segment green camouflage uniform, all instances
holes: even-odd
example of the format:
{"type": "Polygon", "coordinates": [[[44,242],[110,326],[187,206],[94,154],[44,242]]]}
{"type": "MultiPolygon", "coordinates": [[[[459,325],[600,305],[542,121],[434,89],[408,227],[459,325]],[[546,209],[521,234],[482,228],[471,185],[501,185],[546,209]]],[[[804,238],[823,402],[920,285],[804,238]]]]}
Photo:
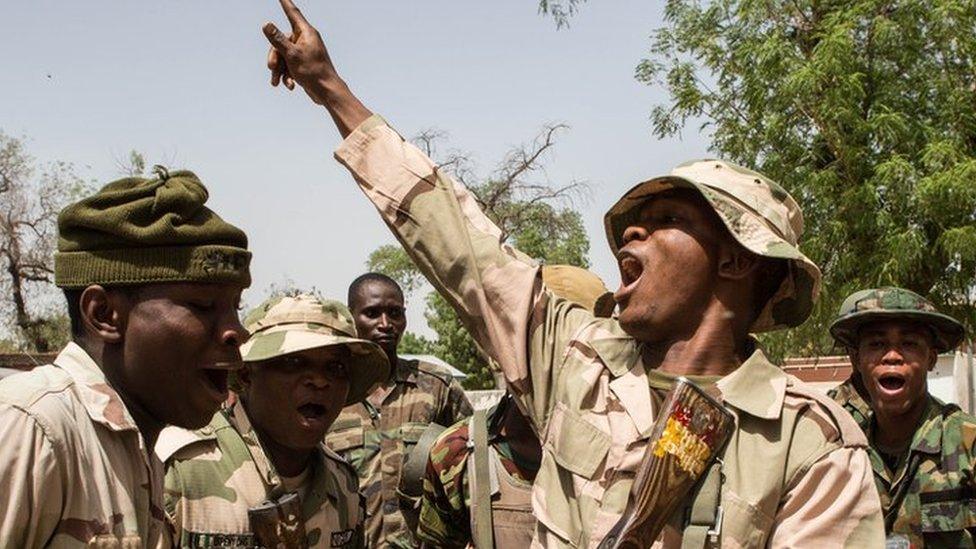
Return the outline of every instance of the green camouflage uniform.
{"type": "MultiPolygon", "coordinates": [[[[229,409],[218,412],[206,428],[192,432],[172,427],[163,430],[155,450],[166,465],[165,494],[166,509],[181,547],[253,547],[256,543],[248,517],[248,509],[289,491],[274,467],[246,413],[246,401],[242,400],[229,409]]],[[[249,314],[244,323],[252,337],[240,348],[245,362],[256,363],[289,354],[317,348],[342,347],[350,353],[346,363],[349,380],[347,404],[363,398],[389,371],[388,359],[375,343],[356,338],[353,320],[346,306],[334,300],[323,300],[311,295],[270,298],[249,314]]],[[[310,465],[301,495],[302,518],[309,547],[364,547],[365,505],[355,472],[340,456],[320,444],[310,465]]]]}
{"type": "MultiPolygon", "coordinates": [[[[256,547],[248,520],[248,509],[283,492],[281,480],[263,449],[242,405],[238,403],[230,409],[218,412],[208,427],[192,432],[170,427],[165,430],[156,449],[166,465],[165,492],[166,511],[175,527],[179,547],[209,547],[213,546],[256,547]]],[[[355,473],[340,457],[322,446],[311,466],[308,495],[302,502],[302,511],[309,547],[363,547],[364,505],[355,473]]]]}
{"type": "MultiPolygon", "coordinates": [[[[640,346],[612,319],[595,318],[592,313],[544,289],[537,264],[502,241],[501,231],[480,211],[472,195],[441,172],[433,162],[374,115],[357,128],[336,152],[425,276],[451,304],[472,336],[499,364],[512,391],[543,440],[543,459],[533,487],[533,509],[538,520],[534,547],[589,547],[598,545],[624,511],[634,476],[642,463],[655,413],[640,346]]],[[[874,490],[864,435],[838,405],[777,368],[757,349],[739,369],[715,383],[718,394],[736,417],[738,428],[722,455],[721,522],[721,544],[729,546],[876,547],[884,543],[880,506],[874,490]]],[[[760,175],[716,160],[678,166],[672,175],[639,185],[612,208],[605,223],[615,253],[623,230],[649,194],[676,186],[694,187],[706,198],[735,237],[750,251],[790,261],[789,275],[751,327],[755,333],[799,324],[807,317],[819,287],[819,270],[795,248],[803,224],[798,206],[786,192],[760,175]]]]}
{"type": "MultiPolygon", "coordinates": [[[[888,532],[907,536],[913,547],[973,547],[976,533],[976,486],[974,480],[976,457],[976,418],[963,412],[955,404],[946,404],[929,395],[927,407],[921,422],[912,439],[907,459],[902,459],[896,471],[889,470],[876,448],[870,447],[869,452],[876,485],[879,492],[888,532]]],[[[869,406],[853,389],[849,380],[831,393],[847,410],[861,410],[869,406]]],[[[870,419],[865,430],[869,440],[873,440],[870,419]]]]}
{"type": "MultiPolygon", "coordinates": [[[[946,404],[928,394],[926,408],[909,446],[908,455],[899,460],[894,470],[890,469],[874,444],[874,421],[870,404],[855,387],[856,374],[828,393],[852,415],[864,431],[871,445],[868,450],[885,519],[886,532],[890,535],[907,537],[912,547],[973,547],[976,533],[976,483],[974,467],[976,452],[976,418],[963,412],[955,404],[946,404]]],[[[857,292],[845,300],[838,319],[831,327],[831,333],[838,342],[850,348],[856,346],[858,327],[875,320],[906,319],[922,322],[933,328],[936,350],[945,351],[956,347],[963,335],[962,327],[957,321],[939,313],[931,303],[910,291],[898,288],[882,288],[857,292]]]]}
{"type": "Polygon", "coordinates": [[[326,444],[349,462],[357,471],[367,507],[366,538],[368,547],[415,547],[416,542],[403,517],[397,492],[404,460],[429,424],[451,425],[472,413],[471,406],[460,385],[442,367],[418,361],[399,359],[392,380],[378,388],[364,400],[346,407],[335,422],[326,438],[326,444]]]}

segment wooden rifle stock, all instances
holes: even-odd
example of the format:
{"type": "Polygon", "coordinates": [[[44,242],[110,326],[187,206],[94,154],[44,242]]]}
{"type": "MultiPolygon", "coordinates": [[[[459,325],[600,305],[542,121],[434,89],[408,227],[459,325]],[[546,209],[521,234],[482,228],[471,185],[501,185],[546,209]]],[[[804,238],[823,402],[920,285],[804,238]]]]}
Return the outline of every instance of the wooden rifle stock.
{"type": "Polygon", "coordinates": [[[296,493],[292,492],[285,494],[276,500],[267,500],[247,510],[251,529],[257,542],[266,549],[304,549],[308,547],[304,522],[302,517],[300,496],[296,493]]]}
{"type": "Polygon", "coordinates": [[[643,461],[633,484],[626,511],[600,545],[598,549],[639,549],[651,546],[675,511],[685,502],[686,497],[703,473],[722,450],[734,430],[735,418],[716,400],[682,376],[668,395],[656,419],[643,461]]]}

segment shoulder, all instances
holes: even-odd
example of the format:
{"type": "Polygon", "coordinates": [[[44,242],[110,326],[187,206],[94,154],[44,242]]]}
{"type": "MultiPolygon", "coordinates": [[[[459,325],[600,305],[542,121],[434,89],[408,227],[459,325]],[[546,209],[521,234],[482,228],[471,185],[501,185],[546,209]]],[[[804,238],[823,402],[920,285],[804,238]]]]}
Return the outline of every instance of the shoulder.
{"type": "Polygon", "coordinates": [[[207,426],[196,430],[189,430],[173,426],[168,426],[162,430],[157,440],[154,450],[157,456],[163,463],[168,465],[172,462],[180,462],[200,458],[206,455],[211,455],[218,447],[218,432],[223,429],[232,428],[219,410],[207,426]]]}
{"type": "Polygon", "coordinates": [[[73,379],[62,369],[53,365],[45,365],[26,372],[13,375],[0,380],[0,403],[6,403],[16,407],[27,409],[35,406],[46,397],[64,394],[74,385],[73,379]]]}
{"type": "Polygon", "coordinates": [[[934,399],[942,407],[943,429],[943,443],[951,444],[972,455],[976,449],[976,417],[963,411],[956,404],[946,404],[934,399]]]}
{"type": "Polygon", "coordinates": [[[326,468],[327,474],[336,480],[339,487],[346,496],[355,496],[359,491],[359,482],[356,470],[344,459],[340,455],[322,443],[319,448],[323,455],[326,468]]]}
{"type": "Polygon", "coordinates": [[[796,431],[816,440],[822,445],[833,445],[839,447],[867,447],[867,441],[863,432],[847,411],[831,397],[794,377],[789,375],[784,400],[784,410],[793,410],[796,415],[796,431]]]}
{"type": "Polygon", "coordinates": [[[429,464],[443,481],[447,475],[456,474],[463,469],[469,454],[468,442],[469,436],[469,421],[465,419],[444,430],[437,438],[431,448],[429,456],[429,464]]]}
{"type": "Polygon", "coordinates": [[[405,360],[407,367],[413,369],[422,376],[430,378],[437,383],[446,387],[451,385],[454,381],[451,371],[439,365],[419,359],[405,360]]]}
{"type": "Polygon", "coordinates": [[[17,425],[17,429],[39,431],[57,447],[65,446],[65,441],[72,437],[77,438],[88,417],[83,405],[73,391],[74,381],[65,371],[53,365],[46,365],[28,372],[17,374],[0,380],[0,420],[10,426],[17,425]]]}

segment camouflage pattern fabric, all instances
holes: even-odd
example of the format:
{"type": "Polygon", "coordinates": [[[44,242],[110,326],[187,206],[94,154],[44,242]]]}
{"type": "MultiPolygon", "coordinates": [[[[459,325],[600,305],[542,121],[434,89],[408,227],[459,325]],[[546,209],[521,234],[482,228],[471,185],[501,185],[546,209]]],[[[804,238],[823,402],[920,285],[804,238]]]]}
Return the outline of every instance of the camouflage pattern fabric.
{"type": "Polygon", "coordinates": [[[366,537],[368,547],[413,547],[417,544],[402,515],[397,490],[404,459],[430,423],[450,425],[472,413],[472,409],[461,387],[446,370],[428,363],[399,359],[392,380],[376,389],[365,401],[347,406],[333,424],[326,438],[326,444],[349,462],[357,472],[367,507],[366,537]]]}
{"type": "MultiPolygon", "coordinates": [[[[418,539],[432,547],[464,548],[471,542],[470,512],[471,502],[468,473],[468,459],[472,450],[469,446],[469,420],[465,419],[453,425],[440,434],[431,450],[423,486],[420,520],[417,533],[418,539]]],[[[496,450],[500,462],[509,475],[531,487],[531,481],[525,478],[519,466],[515,463],[510,445],[495,432],[495,416],[501,407],[496,406],[489,413],[489,445],[496,450]]]]}
{"type": "Polygon", "coordinates": [[[873,412],[867,401],[861,395],[856,388],[855,373],[843,383],[827,392],[828,396],[841,405],[851,416],[862,430],[867,433],[873,417],[873,412]]]}
{"type": "MultiPolygon", "coordinates": [[[[268,499],[278,497],[285,492],[281,479],[271,463],[249,421],[242,405],[238,403],[230,409],[218,412],[208,426],[193,432],[173,427],[165,428],[155,449],[166,462],[165,493],[166,512],[174,527],[179,547],[256,547],[248,519],[248,509],[268,499]]],[[[365,511],[355,472],[338,456],[322,445],[309,473],[307,490],[301,504],[309,548],[341,547],[346,548],[364,548],[363,529],[365,511]]]]}
{"type": "MultiPolygon", "coordinates": [[[[480,211],[472,195],[441,172],[430,159],[374,115],[353,132],[336,152],[418,267],[458,313],[465,327],[501,368],[511,390],[543,439],[543,460],[533,488],[533,507],[538,523],[535,547],[596,547],[623,513],[634,477],[644,455],[654,417],[648,380],[638,344],[612,319],[597,319],[587,310],[544,290],[536,263],[501,240],[501,231],[480,211]]],[[[863,433],[837,404],[773,366],[758,349],[739,369],[717,382],[715,390],[737,417],[738,428],[723,455],[726,476],[722,491],[721,544],[730,547],[793,546],[802,547],[877,547],[883,545],[883,526],[863,433]]],[[[804,275],[792,278],[774,297],[763,326],[772,327],[802,321],[802,301],[811,300],[819,279],[803,266],[804,275]]],[[[769,224],[768,231],[786,229],[778,222],[769,224]]],[[[735,227],[760,229],[750,221],[735,227]]]]}
{"type": "Polygon", "coordinates": [[[162,466],[145,443],[132,417],[118,393],[109,385],[100,369],[82,348],[70,342],[51,365],[39,367],[30,372],[14,375],[0,381],[0,438],[4,443],[0,452],[0,546],[22,548],[56,547],[69,549],[87,547],[159,548],[171,546],[163,509],[162,466]]]}
{"type": "Polygon", "coordinates": [[[964,326],[954,318],[940,313],[930,301],[919,295],[906,289],[894,287],[860,290],[847,297],[841,305],[837,318],[830,327],[830,333],[838,343],[849,348],[856,347],[859,328],[869,322],[888,320],[906,320],[921,323],[930,327],[934,338],[934,347],[937,352],[946,352],[957,347],[965,335],[964,326]]]}
{"type": "MultiPolygon", "coordinates": [[[[973,547],[976,540],[976,480],[973,475],[976,459],[976,418],[963,412],[955,404],[946,404],[929,395],[925,412],[919,426],[913,435],[907,459],[903,459],[896,471],[890,470],[877,450],[872,446],[869,452],[876,485],[880,495],[888,534],[901,534],[908,538],[913,547],[973,547]]],[[[865,401],[853,389],[847,381],[833,396],[848,410],[870,409],[865,401]]],[[[869,442],[873,440],[870,415],[865,427],[869,442]]]]}
{"type": "Polygon", "coordinates": [[[388,358],[378,345],[370,341],[358,338],[352,315],[346,306],[339,301],[323,299],[311,294],[301,294],[294,296],[270,298],[248,313],[243,323],[251,337],[241,347],[241,354],[245,362],[256,362],[315,348],[343,347],[349,351],[349,356],[346,360],[349,388],[345,404],[360,402],[378,384],[389,377],[390,366],[388,358]]]}

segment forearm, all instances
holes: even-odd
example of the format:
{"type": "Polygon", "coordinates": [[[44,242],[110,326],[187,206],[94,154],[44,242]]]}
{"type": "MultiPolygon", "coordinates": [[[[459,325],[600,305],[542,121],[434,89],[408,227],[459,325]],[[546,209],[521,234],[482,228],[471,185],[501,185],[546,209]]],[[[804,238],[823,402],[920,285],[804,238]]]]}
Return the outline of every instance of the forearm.
{"type": "Polygon", "coordinates": [[[305,88],[307,93],[314,102],[325,107],[328,111],[341,136],[345,138],[373,114],[352,92],[345,81],[336,74],[326,74],[319,77],[305,88]]]}

